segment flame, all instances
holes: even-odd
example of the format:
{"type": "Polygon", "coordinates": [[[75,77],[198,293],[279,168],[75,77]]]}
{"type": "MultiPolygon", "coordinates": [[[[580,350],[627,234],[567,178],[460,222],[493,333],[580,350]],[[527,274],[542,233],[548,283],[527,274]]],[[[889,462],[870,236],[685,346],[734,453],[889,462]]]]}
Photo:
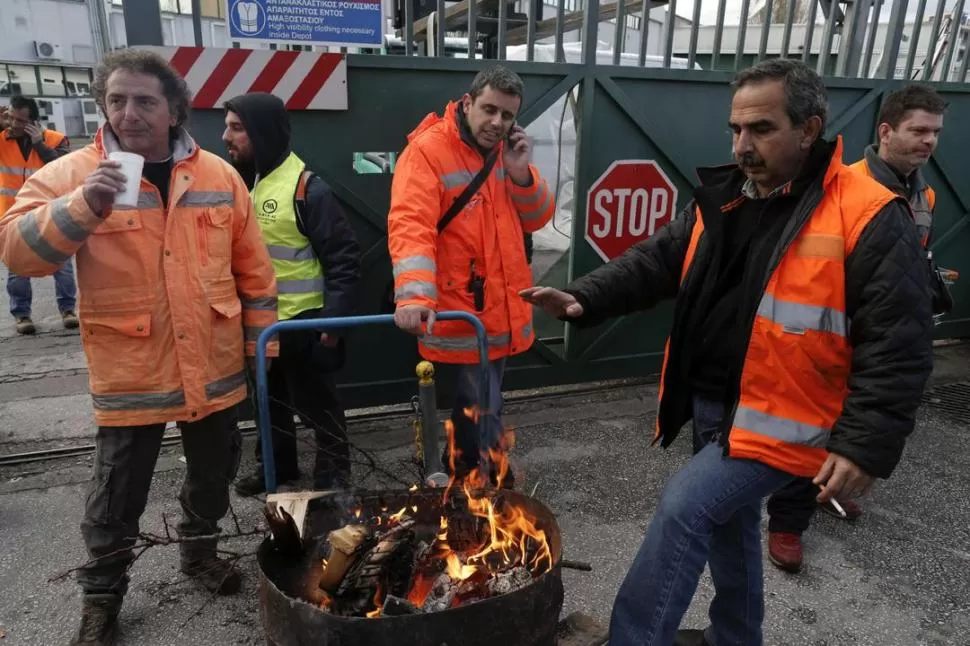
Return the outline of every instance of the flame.
{"type": "MultiPolygon", "coordinates": [[[[406,595],[407,601],[420,608],[432,592],[442,570],[456,585],[477,576],[483,581],[495,574],[516,567],[524,567],[537,577],[552,568],[553,558],[546,533],[536,526],[536,518],[526,509],[496,495],[486,469],[475,469],[460,477],[456,476],[456,465],[461,454],[456,442],[454,424],[448,419],[444,425],[447,433],[448,461],[452,475],[444,491],[442,502],[446,505],[453,489],[461,491],[465,497],[462,502],[473,517],[481,520],[484,530],[479,544],[456,551],[449,543],[449,524],[446,515],[440,515],[439,528],[431,551],[433,567],[418,571],[406,595]]],[[[516,438],[513,429],[503,429],[496,447],[488,449],[487,455],[494,470],[496,483],[500,489],[510,473],[509,453],[515,446],[516,438]]],[[[392,526],[400,522],[408,511],[417,512],[419,506],[411,504],[388,516],[386,506],[370,521],[382,527],[392,526]]],[[[372,618],[381,616],[385,585],[378,585],[373,600],[375,608],[365,615],[372,618]]],[[[478,408],[466,408],[465,415],[474,422],[480,418],[478,408]]],[[[453,606],[462,602],[456,594],[453,606]]],[[[414,485],[408,491],[416,491],[418,487],[414,485]]],[[[359,508],[354,514],[360,518],[359,508]]]]}
{"type": "Polygon", "coordinates": [[[381,616],[383,603],[382,594],[383,590],[381,584],[378,582],[373,600],[374,605],[375,603],[375,609],[366,613],[366,618],[375,618],[381,616]]]}

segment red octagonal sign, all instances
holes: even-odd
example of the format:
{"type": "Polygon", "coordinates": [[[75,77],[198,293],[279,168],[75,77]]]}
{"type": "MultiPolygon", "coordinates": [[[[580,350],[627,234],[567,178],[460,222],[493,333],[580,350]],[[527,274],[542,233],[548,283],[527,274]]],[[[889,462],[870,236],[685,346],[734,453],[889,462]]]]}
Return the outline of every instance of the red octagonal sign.
{"type": "Polygon", "coordinates": [[[652,160],[619,160],[612,163],[602,175],[593,183],[588,193],[585,238],[597,253],[607,262],[618,257],[631,246],[652,236],[656,231],[674,218],[677,201],[677,189],[657,163],[652,160]]]}

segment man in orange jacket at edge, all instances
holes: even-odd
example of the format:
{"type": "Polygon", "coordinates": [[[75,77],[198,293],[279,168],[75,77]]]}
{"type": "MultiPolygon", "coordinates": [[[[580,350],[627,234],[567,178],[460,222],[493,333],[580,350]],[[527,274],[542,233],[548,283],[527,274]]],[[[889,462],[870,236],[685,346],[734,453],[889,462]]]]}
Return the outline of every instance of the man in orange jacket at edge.
{"type": "MultiPolygon", "coordinates": [[[[460,100],[447,103],[443,116],[428,114],[411,134],[395,168],[388,221],[388,241],[394,276],[395,321],[398,327],[418,336],[419,354],[429,361],[460,366],[451,417],[461,458],[454,467],[459,476],[479,465],[480,452],[496,445],[501,434],[502,382],[507,358],[527,351],[534,341],[531,306],[517,295],[532,284],[523,234],[539,230],[555,215],[555,196],[531,162],[531,141],[515,121],[522,104],[525,86],[518,75],[498,65],[481,71],[460,100]],[[486,416],[487,447],[480,447],[478,427],[465,409],[479,407],[479,357],[474,329],[465,321],[435,321],[435,311],[458,311],[474,313],[486,328],[488,339],[490,401],[480,408],[486,416]]],[[[503,479],[503,486],[513,486],[511,472],[503,479]]]]}
{"type": "MultiPolygon", "coordinates": [[[[92,93],[107,119],[91,144],[50,163],[31,176],[0,223],[0,260],[21,276],[48,276],[75,256],[80,296],[79,318],[97,427],[96,458],[81,529],[90,560],[77,574],[83,593],[81,625],[72,643],[79,646],[107,646],[116,642],[117,618],[128,586],[128,570],[167,421],[178,421],[187,471],[179,498],[183,512],[177,533],[194,540],[180,542],[180,570],[214,592],[228,595],[240,590],[240,578],[230,562],[217,557],[218,523],[229,508],[229,487],[239,465],[240,441],[235,406],[246,397],[245,357],[253,358],[258,333],[278,320],[275,276],[244,181],[227,162],[199,148],[184,128],[192,98],[185,82],[164,59],[148,51],[122,50],[108,54],[96,70],[92,93]],[[136,207],[115,204],[127,181],[118,162],[107,159],[116,150],[144,157],[136,207]]],[[[266,354],[276,356],[277,342],[271,342],[266,354]]]]}

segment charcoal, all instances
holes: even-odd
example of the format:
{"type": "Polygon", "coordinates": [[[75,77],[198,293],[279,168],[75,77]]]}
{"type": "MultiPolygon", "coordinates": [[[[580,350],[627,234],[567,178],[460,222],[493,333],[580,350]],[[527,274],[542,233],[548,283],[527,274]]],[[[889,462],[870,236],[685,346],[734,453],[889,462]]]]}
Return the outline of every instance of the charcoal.
{"type": "Polygon", "coordinates": [[[423,611],[418,608],[405,599],[394,595],[389,594],[385,599],[382,610],[382,614],[386,616],[396,616],[418,614],[423,611]]]}
{"type": "Polygon", "coordinates": [[[532,582],[532,576],[529,571],[522,567],[516,567],[511,570],[494,575],[487,584],[490,594],[494,596],[511,593],[528,585],[532,582]]]}
{"type": "Polygon", "coordinates": [[[431,592],[425,601],[422,610],[427,613],[444,611],[450,607],[458,590],[458,585],[455,584],[447,573],[443,573],[436,580],[431,592]]]}

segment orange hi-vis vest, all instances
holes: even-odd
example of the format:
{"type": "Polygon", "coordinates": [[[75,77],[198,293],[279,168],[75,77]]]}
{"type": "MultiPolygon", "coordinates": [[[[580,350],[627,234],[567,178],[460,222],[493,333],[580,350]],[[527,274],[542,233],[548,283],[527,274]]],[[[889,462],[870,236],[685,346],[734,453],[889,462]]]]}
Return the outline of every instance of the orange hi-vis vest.
{"type": "MultiPolygon", "coordinates": [[[[933,211],[935,207],[935,190],[927,184],[924,188],[911,199],[909,196],[901,195],[909,204],[920,235],[920,240],[924,247],[928,247],[932,225],[933,211]]],[[[852,170],[858,170],[873,178],[879,180],[874,175],[870,166],[865,158],[864,158],[849,166],[852,170]]]]}
{"type": "MultiPolygon", "coordinates": [[[[24,159],[19,142],[4,131],[0,136],[0,217],[13,205],[16,195],[25,182],[34,172],[43,167],[44,163],[40,158],[35,150],[31,149],[28,158],[24,159]]],[[[43,134],[44,144],[50,148],[56,148],[65,138],[64,134],[50,130],[44,130],[43,134]]]]}
{"type": "MultiPolygon", "coordinates": [[[[732,420],[725,449],[729,457],[755,460],[799,477],[814,477],[828,457],[826,446],[833,426],[841,414],[851,371],[852,353],[846,309],[844,260],[851,254],[861,234],[871,219],[898,196],[875,180],[849,169],[841,161],[842,145],[840,138],[823,180],[823,194],[813,212],[769,276],[754,321],[742,369],[739,399],[727,416],[732,420]]],[[[682,269],[681,284],[686,276],[705,228],[699,208],[682,269]]],[[[661,380],[661,399],[668,358],[665,354],[661,380]]],[[[658,423],[656,441],[662,433],[658,423]]]]}

